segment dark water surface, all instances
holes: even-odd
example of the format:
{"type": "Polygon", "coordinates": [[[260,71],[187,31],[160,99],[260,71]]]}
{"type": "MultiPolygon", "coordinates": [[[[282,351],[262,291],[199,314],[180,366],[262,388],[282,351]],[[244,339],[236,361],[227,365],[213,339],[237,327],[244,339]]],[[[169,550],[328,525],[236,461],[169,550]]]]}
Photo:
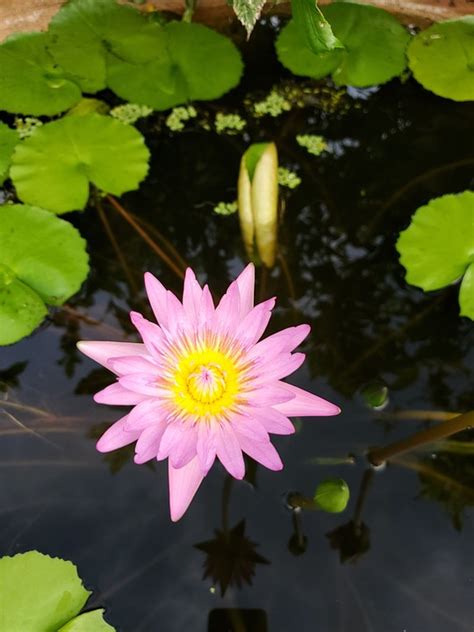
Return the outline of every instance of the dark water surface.
{"type": "MultiPolygon", "coordinates": [[[[153,118],[141,125],[153,154],[150,174],[139,191],[121,199],[124,206],[159,230],[218,295],[245,263],[236,216],[220,217],[211,212],[215,202],[234,199],[240,155],[250,140],[276,139],[282,165],[298,170],[302,185],[285,196],[285,210],[279,230],[280,257],[274,269],[257,280],[260,297],[278,296],[272,330],[300,322],[311,322],[312,334],[304,346],[308,361],[292,381],[342,406],[340,417],[302,420],[295,436],[274,438],[286,466],[281,474],[258,468],[253,482],[228,483],[220,465],[207,477],[185,517],[175,525],[169,520],[166,467],[134,466],[129,449],[105,456],[95,451],[95,439],[122,411],[94,404],[91,394],[112,380],[109,374],[75,351],[77,339],[135,339],[127,314],[131,308],[147,312],[142,285],[142,272],[150,270],[178,294],[182,284],[120,216],[104,203],[105,212],[130,273],[127,277],[95,208],[71,217],[89,243],[92,273],[78,296],[29,339],[0,351],[4,405],[0,405],[0,555],[33,549],[75,561],[87,585],[94,590],[94,604],[106,606],[108,620],[123,632],[243,631],[252,632],[466,632],[474,630],[474,458],[436,449],[407,455],[382,471],[366,476],[363,452],[370,446],[391,442],[425,426],[424,420],[388,416],[408,409],[462,412],[473,408],[474,359],[472,323],[459,317],[456,286],[430,295],[406,285],[393,243],[418,206],[435,196],[472,187],[472,106],[439,99],[411,82],[396,81],[373,91],[350,91],[331,112],[321,110],[318,97],[311,106],[249,123],[249,137],[225,136],[196,129],[173,135],[153,118]],[[352,491],[351,503],[344,514],[306,513],[301,524],[308,546],[299,556],[291,517],[282,500],[289,490],[311,494],[320,480],[332,476],[345,477],[352,491]],[[378,379],[388,386],[391,401],[382,415],[367,408],[360,390],[378,379]],[[295,144],[296,133],[324,134],[332,150],[316,159],[295,144]],[[355,453],[356,464],[323,465],[314,459],[343,457],[355,453]],[[242,585],[231,585],[222,598],[218,580],[225,582],[230,566],[242,585]],[[356,506],[362,480],[366,491],[362,506],[356,506]],[[227,539],[222,536],[223,525],[234,531],[227,539]],[[221,614],[218,609],[250,609],[221,614]],[[203,580],[204,567],[213,571],[203,580]]],[[[243,111],[242,96],[258,87],[263,95],[283,74],[266,53],[268,45],[263,29],[245,55],[253,61],[241,90],[208,110],[243,111]]]]}

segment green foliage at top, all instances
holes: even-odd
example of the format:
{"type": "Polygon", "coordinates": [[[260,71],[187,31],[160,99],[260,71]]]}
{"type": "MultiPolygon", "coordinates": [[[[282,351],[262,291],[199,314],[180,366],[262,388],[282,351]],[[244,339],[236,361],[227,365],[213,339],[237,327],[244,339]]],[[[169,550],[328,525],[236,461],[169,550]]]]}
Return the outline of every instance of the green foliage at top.
{"type": "Polygon", "coordinates": [[[0,109],[13,113],[39,115],[55,115],[71,107],[81,99],[81,91],[78,85],[71,80],[67,74],[56,62],[47,49],[48,35],[44,33],[24,33],[11,36],[0,45],[0,109]]]}
{"type": "Polygon", "coordinates": [[[154,25],[154,37],[150,38],[149,47],[150,56],[154,51],[154,58],[147,63],[137,64],[113,55],[108,56],[108,85],[119,96],[129,101],[150,106],[157,110],[165,110],[190,100],[211,100],[219,97],[238,84],[243,70],[242,60],[236,47],[228,38],[202,25],[183,22],[170,22],[164,26],[154,25]]]}
{"type": "Polygon", "coordinates": [[[232,4],[235,14],[246,30],[249,38],[265,4],[265,0],[233,0],[232,4]]]}
{"type": "Polygon", "coordinates": [[[350,495],[350,491],[346,482],[342,479],[329,479],[319,484],[314,495],[314,501],[319,508],[330,513],[339,513],[345,510],[349,501],[350,495]]]}
{"type": "Polygon", "coordinates": [[[12,344],[30,333],[41,323],[47,312],[45,304],[60,305],[77,291],[86,277],[89,269],[85,243],[76,229],[72,225],[41,209],[22,205],[5,205],[0,208],[0,345],[12,344]]]}
{"type": "Polygon", "coordinates": [[[7,176],[11,162],[11,158],[16,145],[19,141],[19,136],[17,132],[6,125],[0,122],[0,185],[3,183],[7,176]]]}
{"type": "Polygon", "coordinates": [[[438,95],[458,101],[474,100],[474,16],[466,16],[459,19],[438,23],[417,34],[410,44],[408,51],[409,66],[415,77],[424,87],[438,95]]]}
{"type": "Polygon", "coordinates": [[[156,39],[148,37],[148,33],[154,29],[154,24],[147,19],[146,15],[129,6],[119,4],[114,0],[72,0],[64,5],[53,18],[48,29],[51,38],[50,49],[56,60],[72,74],[83,91],[93,93],[105,88],[107,84],[107,56],[110,55],[134,63],[141,63],[160,55],[163,51],[159,48],[151,52],[156,39]]]}
{"type": "Polygon", "coordinates": [[[84,587],[75,567],[71,562],[47,556],[34,551],[0,559],[0,629],[10,632],[55,632],[77,615],[85,604],[90,594],[84,587]]]}
{"type": "Polygon", "coordinates": [[[437,290],[462,279],[459,297],[461,314],[474,320],[474,192],[466,191],[459,194],[442,196],[431,200],[428,204],[417,209],[407,229],[401,232],[397,245],[401,263],[407,270],[406,278],[408,283],[420,287],[426,291],[437,290]]]}
{"type": "Polygon", "coordinates": [[[335,36],[329,24],[317,4],[317,0],[292,0],[292,10],[293,20],[297,28],[305,41],[308,48],[314,53],[328,52],[343,47],[341,43],[335,36]]]}
{"type": "Polygon", "coordinates": [[[293,19],[281,32],[276,43],[277,54],[282,64],[298,75],[320,78],[330,74],[337,85],[351,85],[361,87],[384,83],[396,76],[400,75],[406,66],[405,52],[410,36],[394,17],[379,8],[347,2],[330,4],[323,12],[332,27],[334,34],[344,46],[344,50],[338,49],[328,52],[314,54],[310,48],[302,45],[300,30],[293,19]]]}
{"type": "Polygon", "coordinates": [[[136,188],[147,173],[149,154],[142,135],[134,128],[110,117],[97,114],[87,114],[83,116],[71,116],[46,124],[16,147],[11,168],[11,178],[16,188],[18,196],[23,202],[42,207],[57,213],[83,209],[89,197],[89,182],[93,183],[100,190],[118,195],[136,188]]]}

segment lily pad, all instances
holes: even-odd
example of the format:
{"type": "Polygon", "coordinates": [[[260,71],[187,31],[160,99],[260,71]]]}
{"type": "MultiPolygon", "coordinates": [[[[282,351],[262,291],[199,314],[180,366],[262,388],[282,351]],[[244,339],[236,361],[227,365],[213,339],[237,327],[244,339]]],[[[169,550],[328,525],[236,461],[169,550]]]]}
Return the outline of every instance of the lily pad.
{"type": "Polygon", "coordinates": [[[59,214],[69,211],[83,209],[88,201],[90,181],[101,190],[118,195],[137,188],[147,173],[149,154],[142,135],[133,127],[122,123],[110,117],[97,114],[89,114],[82,116],[70,116],[47,124],[38,129],[35,134],[18,145],[13,156],[10,174],[19,198],[26,203],[39,206],[59,214]]]}
{"type": "Polygon", "coordinates": [[[458,101],[474,100],[474,15],[465,17],[435,24],[416,35],[410,44],[408,51],[409,66],[417,80],[427,89],[438,95],[458,101]]]}
{"type": "Polygon", "coordinates": [[[339,48],[343,48],[343,46],[335,36],[330,25],[325,18],[317,3],[317,0],[292,0],[292,13],[293,19],[306,43],[312,52],[318,54],[322,52],[327,52],[339,48]]]}
{"type": "Polygon", "coordinates": [[[14,149],[19,141],[19,137],[17,132],[6,125],[0,122],[0,183],[2,185],[8,174],[14,149]]]}
{"type": "Polygon", "coordinates": [[[81,99],[81,91],[79,86],[68,78],[63,70],[55,61],[47,49],[48,37],[47,33],[25,33],[11,36],[0,45],[0,109],[17,114],[44,115],[55,115],[68,109],[81,99]]]}
{"type": "Polygon", "coordinates": [[[70,562],[47,556],[35,551],[0,559],[0,620],[3,630],[10,632],[55,632],[80,612],[90,594],[84,587],[77,573],[76,567],[70,562]]]}
{"type": "Polygon", "coordinates": [[[338,49],[326,53],[314,54],[301,38],[300,32],[291,21],[281,32],[276,43],[277,54],[282,64],[298,75],[320,78],[331,73],[336,85],[349,85],[361,87],[384,83],[401,74],[406,66],[405,51],[410,38],[408,33],[393,16],[378,8],[349,2],[338,2],[325,7],[323,13],[331,26],[335,36],[344,47],[344,50],[338,49]]]}
{"type": "Polygon", "coordinates": [[[407,271],[406,278],[407,282],[428,291],[440,289],[459,280],[465,275],[462,282],[460,294],[461,314],[474,320],[474,283],[473,279],[474,247],[474,192],[467,191],[457,194],[450,194],[433,199],[428,204],[417,209],[408,228],[401,233],[397,242],[397,249],[400,255],[400,261],[407,271]]]}
{"type": "Polygon", "coordinates": [[[134,64],[110,53],[107,60],[108,85],[114,92],[125,100],[152,107],[157,110],[164,110],[191,100],[209,100],[218,98],[238,84],[243,70],[243,64],[238,50],[228,38],[200,24],[173,21],[163,26],[155,24],[155,41],[150,47],[154,50],[167,50],[165,53],[146,63],[134,64]]]}
{"type": "Polygon", "coordinates": [[[46,304],[53,305],[60,305],[78,291],[89,270],[85,242],[74,227],[69,223],[44,210],[24,205],[7,205],[0,208],[0,345],[10,344],[19,340],[33,331],[41,322],[47,312],[46,304]]]}
{"type": "Polygon", "coordinates": [[[145,14],[131,7],[119,4],[114,0],[76,0],[65,4],[53,18],[49,25],[50,49],[55,58],[75,79],[85,92],[94,93],[106,87],[106,57],[109,52],[131,62],[140,63],[158,56],[161,51],[152,49],[148,40],[148,29],[153,29],[153,25],[147,18],[145,14]]]}
{"type": "Polygon", "coordinates": [[[57,632],[113,632],[116,630],[106,622],[103,617],[103,609],[85,613],[75,618],[64,626],[57,632]]]}

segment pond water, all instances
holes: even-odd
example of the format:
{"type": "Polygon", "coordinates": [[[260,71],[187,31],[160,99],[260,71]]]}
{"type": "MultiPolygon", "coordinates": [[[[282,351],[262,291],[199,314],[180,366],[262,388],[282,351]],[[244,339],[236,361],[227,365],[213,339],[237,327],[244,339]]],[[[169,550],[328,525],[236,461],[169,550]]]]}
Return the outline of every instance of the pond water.
{"type": "MultiPolygon", "coordinates": [[[[0,554],[32,549],[73,560],[111,623],[124,632],[240,631],[403,632],[472,632],[474,576],[474,468],[471,457],[435,449],[402,456],[383,470],[368,474],[364,454],[368,447],[392,442],[426,425],[424,417],[413,419],[407,410],[464,412],[473,407],[474,360],[472,323],[458,316],[457,287],[429,294],[406,285],[394,244],[416,208],[432,197],[472,187],[472,106],[437,98],[413,82],[397,80],[375,90],[349,90],[338,99],[329,84],[312,83],[307,105],[276,117],[266,116],[249,122],[247,135],[219,135],[189,124],[183,133],[172,134],[157,115],[139,124],[153,153],[150,174],[138,192],[123,197],[123,206],[147,223],[146,231],[159,241],[155,227],[179,254],[218,295],[246,263],[236,215],[222,218],[211,211],[216,202],[234,199],[240,157],[249,141],[276,139],[281,164],[297,171],[303,183],[284,195],[284,210],[279,229],[279,258],[273,270],[257,274],[259,298],[279,297],[271,329],[309,321],[313,331],[304,346],[308,361],[290,380],[340,405],[340,417],[296,421],[297,434],[274,439],[286,466],[281,473],[251,467],[248,481],[229,483],[220,465],[211,471],[183,519],[174,525],[169,519],[166,466],[134,466],[128,448],[105,456],[95,451],[95,441],[105,427],[121,415],[119,410],[94,404],[91,394],[111,381],[110,375],[75,350],[77,339],[135,339],[127,314],[131,308],[149,313],[141,279],[147,269],[179,295],[182,281],[157,257],[123,218],[104,202],[104,208],[120,257],[94,208],[71,217],[89,244],[91,274],[81,291],[30,338],[0,351],[1,388],[0,425],[0,554]],[[311,495],[321,479],[342,476],[351,488],[351,502],[343,514],[304,513],[297,536],[284,499],[289,490],[311,495]],[[389,405],[382,413],[369,409],[362,394],[366,386],[382,383],[389,388],[389,405]],[[316,158],[295,144],[296,134],[320,134],[328,139],[331,150],[316,158]],[[221,595],[231,573],[233,581],[221,595]]],[[[248,67],[243,85],[220,102],[202,106],[201,112],[243,111],[246,94],[265,96],[275,83],[291,79],[278,65],[271,50],[271,30],[263,25],[244,51],[248,67]]]]}

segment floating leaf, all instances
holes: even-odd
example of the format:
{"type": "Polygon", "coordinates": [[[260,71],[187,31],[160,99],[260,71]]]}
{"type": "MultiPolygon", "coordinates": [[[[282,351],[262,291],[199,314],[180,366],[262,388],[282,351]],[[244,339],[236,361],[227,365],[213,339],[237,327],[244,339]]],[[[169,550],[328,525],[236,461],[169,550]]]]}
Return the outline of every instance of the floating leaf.
{"type": "Polygon", "coordinates": [[[303,37],[307,46],[312,52],[317,54],[323,52],[331,51],[338,48],[343,48],[341,42],[335,37],[330,25],[325,18],[321,10],[318,6],[316,0],[292,0],[292,12],[293,20],[300,33],[303,37]]]}
{"type": "Polygon", "coordinates": [[[275,143],[257,143],[250,146],[244,154],[241,161],[238,185],[238,206],[241,229],[248,256],[252,259],[255,241],[259,255],[265,266],[272,267],[275,261],[277,237],[278,181],[278,158],[275,143]]]}
{"type": "Polygon", "coordinates": [[[281,63],[291,70],[294,74],[319,78],[331,73],[336,85],[350,85],[362,87],[383,83],[401,74],[406,65],[405,49],[410,38],[408,33],[393,16],[378,8],[347,2],[333,3],[324,9],[323,13],[331,25],[334,34],[344,47],[344,51],[337,49],[327,53],[313,54],[309,47],[302,45],[300,32],[292,20],[281,32],[276,43],[277,52],[281,63]]]}
{"type": "Polygon", "coordinates": [[[0,617],[1,629],[7,632],[54,632],[80,612],[90,594],[84,587],[77,573],[76,567],[70,562],[44,555],[36,551],[32,551],[10,557],[0,558],[0,617]]]}
{"type": "Polygon", "coordinates": [[[85,613],[75,618],[64,626],[57,632],[114,632],[115,629],[106,622],[103,617],[103,609],[85,613]]]}
{"type": "Polygon", "coordinates": [[[417,80],[427,89],[438,95],[458,101],[474,100],[474,16],[466,16],[461,18],[438,23],[417,34],[410,44],[408,51],[409,66],[417,80]]]}
{"type": "Polygon", "coordinates": [[[105,88],[107,83],[106,55],[110,53],[132,62],[140,63],[153,58],[160,54],[161,50],[152,50],[148,38],[148,29],[153,29],[153,25],[148,21],[146,15],[129,6],[120,5],[114,0],[75,0],[65,4],[53,18],[49,24],[50,49],[55,58],[74,78],[85,92],[93,93],[105,88]]]}
{"type": "Polygon", "coordinates": [[[458,194],[451,194],[435,198],[426,205],[417,209],[408,228],[401,233],[397,242],[397,249],[400,255],[400,261],[407,271],[406,281],[427,291],[439,289],[459,280],[464,275],[460,293],[461,314],[474,320],[473,264],[474,260],[474,192],[466,191],[458,194]]]}
{"type": "Polygon", "coordinates": [[[149,154],[141,134],[134,128],[109,117],[96,114],[70,116],[47,124],[38,129],[35,134],[18,145],[14,154],[11,175],[19,198],[26,203],[37,205],[57,213],[83,209],[89,197],[89,181],[103,191],[118,195],[136,188],[147,173],[149,154]]]}
{"type": "Polygon", "coordinates": [[[52,305],[60,305],[79,289],[88,272],[88,259],[85,249],[85,242],[71,224],[42,209],[21,205],[7,205],[0,208],[0,345],[10,344],[31,333],[40,323],[47,313],[45,303],[52,305]]]}
{"type": "Polygon", "coordinates": [[[11,36],[0,45],[0,109],[17,114],[46,115],[53,115],[63,112],[79,101],[81,97],[81,91],[78,85],[69,79],[61,67],[57,65],[47,49],[48,35],[44,33],[24,33],[11,36]]]}
{"type": "Polygon", "coordinates": [[[318,507],[326,512],[337,513],[344,511],[348,503],[350,496],[349,488],[346,482],[342,479],[329,479],[319,484],[314,496],[314,500],[318,507]]]}
{"type": "Polygon", "coordinates": [[[250,37],[252,31],[261,14],[262,9],[265,4],[265,0],[233,0],[232,5],[234,12],[239,20],[246,29],[248,37],[250,37]]]}
{"type": "Polygon", "coordinates": [[[158,110],[164,110],[191,100],[211,100],[219,97],[238,84],[243,68],[241,57],[235,45],[226,37],[202,25],[175,21],[162,26],[155,24],[155,40],[150,46],[151,50],[161,49],[167,51],[147,63],[137,64],[131,63],[114,55],[109,55],[107,60],[108,70],[108,85],[117,94],[125,100],[150,106],[158,110]]]}
{"type": "Polygon", "coordinates": [[[0,122],[0,183],[2,185],[7,176],[11,162],[11,158],[16,145],[19,141],[19,137],[17,132],[6,125],[0,122]]]}

